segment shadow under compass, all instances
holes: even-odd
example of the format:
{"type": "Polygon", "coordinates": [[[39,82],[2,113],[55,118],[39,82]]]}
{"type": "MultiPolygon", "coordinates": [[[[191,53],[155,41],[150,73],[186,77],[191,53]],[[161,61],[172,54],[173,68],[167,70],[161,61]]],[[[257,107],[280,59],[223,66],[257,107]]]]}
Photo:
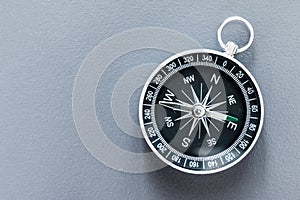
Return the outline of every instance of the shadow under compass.
{"type": "Polygon", "coordinates": [[[250,199],[256,195],[254,194],[260,193],[264,188],[266,169],[265,170],[266,152],[266,147],[265,136],[262,134],[251,152],[239,163],[227,170],[215,174],[205,175],[194,175],[181,172],[170,167],[167,167],[161,170],[147,174],[150,185],[153,185],[157,198],[162,199],[230,199],[250,199]],[[248,191],[250,187],[252,191],[248,191]]]}

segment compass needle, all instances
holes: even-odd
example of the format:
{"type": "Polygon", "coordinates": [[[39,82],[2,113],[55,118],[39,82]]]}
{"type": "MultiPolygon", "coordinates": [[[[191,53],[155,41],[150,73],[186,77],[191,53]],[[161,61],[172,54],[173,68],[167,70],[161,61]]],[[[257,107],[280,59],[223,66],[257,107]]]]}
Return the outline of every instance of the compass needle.
{"type": "Polygon", "coordinates": [[[204,126],[209,137],[210,137],[210,132],[208,127],[207,120],[206,118],[201,118],[201,120],[204,126]]]}
{"type": "Polygon", "coordinates": [[[190,86],[192,91],[192,92],[195,104],[198,104],[199,102],[199,100],[192,85],[190,86]]]}
{"type": "Polygon", "coordinates": [[[191,112],[189,113],[184,115],[180,117],[175,119],[174,121],[176,121],[184,119],[191,117],[192,117],[192,113],[191,112]]]}
{"type": "Polygon", "coordinates": [[[201,123],[199,123],[199,128],[198,139],[201,139],[201,123]]]}
{"type": "Polygon", "coordinates": [[[212,88],[212,86],[211,86],[208,91],[201,104],[205,106],[206,106],[208,99],[209,99],[212,88]]]}
{"type": "Polygon", "coordinates": [[[215,111],[217,112],[224,113],[228,113],[228,111],[215,111]]]}
{"type": "Polygon", "coordinates": [[[171,109],[177,111],[186,112],[190,112],[190,109],[193,107],[190,105],[185,105],[180,103],[165,101],[159,101],[159,104],[163,106],[171,109]]]}
{"type": "Polygon", "coordinates": [[[193,104],[196,102],[193,102],[189,96],[182,90],[181,91],[188,100],[193,104]]]}
{"type": "Polygon", "coordinates": [[[207,119],[210,123],[210,125],[211,123],[213,127],[219,132],[220,131],[214,123],[208,118],[207,119]]]}
{"type": "Polygon", "coordinates": [[[192,105],[185,102],[181,100],[177,99],[175,100],[177,101],[183,105],[186,106],[192,107],[192,105]]]}
{"type": "Polygon", "coordinates": [[[180,126],[180,130],[181,130],[189,124],[193,119],[192,117],[191,119],[189,119],[181,128],[180,126]]]}
{"type": "Polygon", "coordinates": [[[200,119],[194,118],[193,121],[192,125],[190,129],[190,131],[188,135],[190,136],[196,127],[200,119]]]}
{"type": "Polygon", "coordinates": [[[214,101],[221,93],[220,91],[215,97],[210,100],[207,104],[208,105],[214,101]]]}
{"type": "Polygon", "coordinates": [[[226,101],[222,101],[222,102],[217,103],[207,106],[207,110],[210,110],[222,105],[226,103],[226,101]]]}
{"type": "Polygon", "coordinates": [[[203,87],[203,83],[201,83],[200,86],[200,102],[202,102],[202,97],[203,87]]]}
{"type": "Polygon", "coordinates": [[[238,118],[219,112],[215,111],[207,111],[206,114],[207,116],[220,121],[225,122],[223,121],[228,121],[237,122],[238,120],[238,118]]]}

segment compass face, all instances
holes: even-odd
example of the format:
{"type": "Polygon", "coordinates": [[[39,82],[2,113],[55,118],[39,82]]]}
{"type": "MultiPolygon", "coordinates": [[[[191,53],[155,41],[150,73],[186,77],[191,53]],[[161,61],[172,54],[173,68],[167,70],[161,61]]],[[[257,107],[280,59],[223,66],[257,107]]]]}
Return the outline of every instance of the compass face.
{"type": "Polygon", "coordinates": [[[199,174],[206,174],[218,172],[228,168],[239,162],[252,148],[257,140],[261,130],[263,119],[263,104],[260,91],[255,80],[245,67],[235,59],[217,51],[207,50],[191,50],[176,55],[166,60],[152,73],[145,86],[141,95],[139,112],[141,128],[147,143],[160,159],[169,165],[184,172],[199,174]]]}

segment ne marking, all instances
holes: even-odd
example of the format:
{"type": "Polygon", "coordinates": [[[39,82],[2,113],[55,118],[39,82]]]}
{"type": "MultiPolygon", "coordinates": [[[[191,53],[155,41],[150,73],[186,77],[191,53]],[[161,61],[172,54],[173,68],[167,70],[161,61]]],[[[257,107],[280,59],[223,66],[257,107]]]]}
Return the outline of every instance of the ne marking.
{"type": "Polygon", "coordinates": [[[236,148],[234,148],[237,152],[238,153],[240,154],[240,151],[236,148]]]}
{"type": "Polygon", "coordinates": [[[205,169],[205,161],[203,159],[203,169],[205,169]]]}
{"type": "Polygon", "coordinates": [[[186,167],[187,158],[185,158],[184,167],[186,167]]]}
{"type": "Polygon", "coordinates": [[[224,165],[224,163],[222,157],[220,157],[220,159],[223,165],[224,165]]]}
{"type": "Polygon", "coordinates": [[[153,87],[155,86],[150,85],[148,86],[156,90],[158,88],[153,87]]]}
{"type": "Polygon", "coordinates": [[[169,155],[170,155],[171,151],[169,151],[169,152],[166,156],[167,159],[169,155]]]}
{"type": "Polygon", "coordinates": [[[252,136],[248,134],[245,134],[247,137],[252,138],[252,136]]]}
{"type": "Polygon", "coordinates": [[[197,62],[199,62],[199,57],[197,53],[197,62]]]}
{"type": "Polygon", "coordinates": [[[142,104],[145,106],[150,106],[151,107],[153,105],[149,104],[142,104]]]}
{"type": "Polygon", "coordinates": [[[160,138],[155,139],[153,142],[152,140],[152,144],[156,143],[159,139],[160,141],[160,138]]]}
{"type": "Polygon", "coordinates": [[[153,122],[147,122],[149,123],[144,123],[145,127],[147,125],[153,124],[153,122]]]}
{"type": "Polygon", "coordinates": [[[250,117],[250,119],[258,119],[258,117],[250,117]]]}

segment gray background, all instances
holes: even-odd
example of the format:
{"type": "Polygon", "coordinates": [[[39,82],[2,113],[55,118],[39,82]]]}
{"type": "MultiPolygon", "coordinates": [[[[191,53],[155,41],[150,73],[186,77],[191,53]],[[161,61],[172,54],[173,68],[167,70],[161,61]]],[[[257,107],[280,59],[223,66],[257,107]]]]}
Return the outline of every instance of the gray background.
{"type": "MultiPolygon", "coordinates": [[[[299,101],[300,49],[299,51],[300,1],[228,1],[224,2],[210,1],[120,1],[116,2],[108,1],[6,1],[2,0],[0,4],[0,152],[0,199],[58,199],[229,199],[300,199],[299,162],[299,101]],[[241,163],[226,171],[214,175],[200,176],[188,175],[169,168],[146,174],[128,174],[110,169],[92,157],[82,144],[77,134],[73,120],[71,103],[73,83],[77,72],[84,58],[98,43],[115,34],[135,28],[151,26],[169,28],[187,34],[206,48],[220,49],[216,39],[216,31],[219,24],[226,18],[233,15],[239,15],[248,19],[255,27],[256,37],[251,49],[236,57],[248,67],[259,83],[264,96],[266,113],[265,122],[261,137],[253,150],[241,163]]],[[[127,56],[122,65],[131,67],[133,58],[138,58],[141,65],[145,56],[147,62],[160,62],[169,56],[152,51],[142,51],[127,56]]],[[[106,121],[108,131],[120,136],[117,141],[113,135],[109,138],[123,148],[135,139],[123,134],[109,117],[106,121]]],[[[109,94],[110,90],[117,80],[112,79],[107,81],[107,88],[97,90],[109,94]]],[[[136,121],[136,111],[138,92],[132,98],[133,117],[136,121]]],[[[137,145],[137,151],[148,151],[144,142],[138,141],[143,145],[137,145]]],[[[116,64],[110,69],[120,75],[116,64]]],[[[241,34],[247,33],[243,30],[241,34]]]]}

